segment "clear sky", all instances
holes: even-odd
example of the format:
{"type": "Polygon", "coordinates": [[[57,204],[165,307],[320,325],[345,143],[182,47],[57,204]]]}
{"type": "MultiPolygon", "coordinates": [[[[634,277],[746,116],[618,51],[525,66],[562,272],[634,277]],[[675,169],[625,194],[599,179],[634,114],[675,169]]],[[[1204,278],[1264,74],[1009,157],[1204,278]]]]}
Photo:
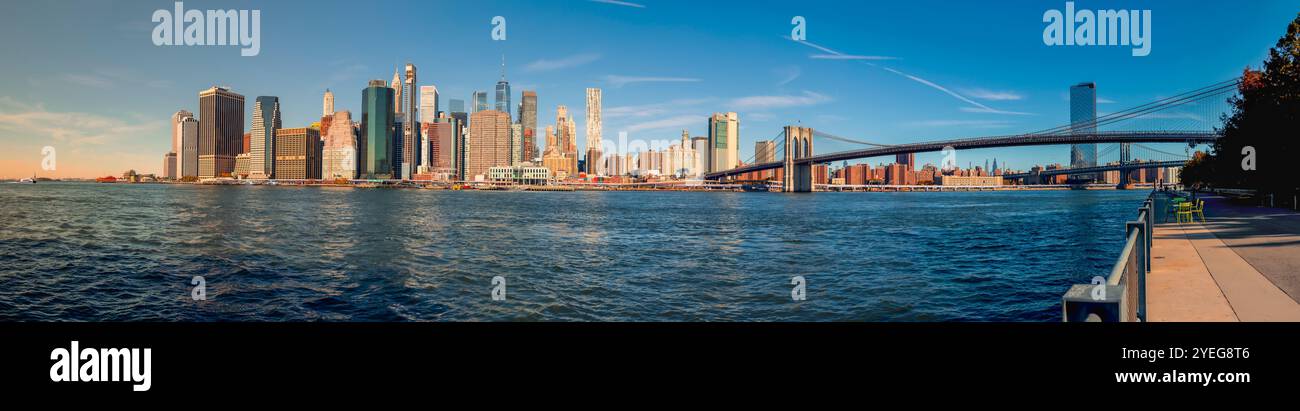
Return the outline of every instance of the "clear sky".
{"type": "MultiPolygon", "coordinates": [[[[662,0],[428,1],[185,1],[186,9],[257,9],[261,11],[261,55],[241,58],[237,47],[158,47],[151,42],[153,11],[174,8],[173,1],[43,1],[11,4],[0,19],[0,178],[116,175],[131,167],[145,173],[160,173],[163,154],[170,150],[169,116],[179,109],[197,110],[199,90],[223,84],[248,97],[249,120],[255,95],[280,96],[285,127],[303,127],[320,118],[322,92],[328,87],[336,93],[336,109],[357,111],[367,79],[391,80],[395,67],[408,61],[418,66],[420,83],[437,85],[444,99],[469,99],[474,90],[492,91],[504,54],[516,104],[523,89],[538,91],[540,128],[553,123],[557,104],[570,106],[583,145],[585,87],[603,88],[605,139],[626,130],[633,139],[677,139],[683,127],[696,136],[705,135],[708,114],[734,110],[741,115],[741,159],[750,158],[755,141],[775,137],[783,125],[798,122],[835,135],[888,144],[1030,131],[1069,123],[1068,86],[1083,81],[1097,82],[1101,114],[1235,77],[1247,66],[1257,67],[1300,9],[1298,1],[1078,1],[1076,9],[1152,9],[1151,55],[1135,58],[1128,47],[1048,47],[1042,42],[1046,9],[1065,9],[1065,1],[668,1],[662,0]],[[790,40],[793,16],[807,20],[807,44],[790,40]],[[44,145],[57,148],[57,170],[41,171],[44,145]],[[492,17],[506,17],[506,41],[492,41],[492,17]]],[[[984,149],[960,154],[960,165],[995,157],[1009,168],[1026,169],[1035,164],[1068,163],[1068,147],[984,149]]],[[[818,153],[856,148],[853,144],[817,141],[818,153]]],[[[939,154],[920,154],[918,161],[939,163],[939,154]]]]}

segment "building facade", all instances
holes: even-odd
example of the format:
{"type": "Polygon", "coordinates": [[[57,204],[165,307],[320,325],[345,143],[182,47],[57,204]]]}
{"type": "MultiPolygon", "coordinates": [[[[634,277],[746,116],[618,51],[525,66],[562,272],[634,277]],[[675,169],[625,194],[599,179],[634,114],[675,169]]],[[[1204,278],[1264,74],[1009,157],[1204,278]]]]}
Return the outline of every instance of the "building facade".
{"type": "Polygon", "coordinates": [[[343,111],[332,114],[329,129],[324,138],[324,145],[322,149],[322,166],[321,179],[357,179],[358,152],[357,145],[358,140],[355,130],[355,125],[351,118],[351,111],[343,111]]]}
{"type": "Polygon", "coordinates": [[[471,116],[467,146],[469,147],[466,163],[466,179],[474,179],[478,176],[488,177],[490,167],[503,166],[510,166],[510,141],[511,127],[509,114],[494,110],[488,110],[475,113],[471,116]]]}
{"type": "Polygon", "coordinates": [[[521,103],[519,109],[519,121],[522,131],[522,150],[521,155],[524,161],[536,161],[538,157],[537,143],[536,139],[537,129],[537,95],[535,91],[524,90],[522,94],[521,103]]]}
{"type": "Polygon", "coordinates": [[[738,113],[733,112],[726,113],[715,113],[709,118],[708,131],[708,172],[726,171],[734,168],[738,165],[739,127],[738,113]]]}
{"type": "Polygon", "coordinates": [[[363,90],[361,133],[358,143],[358,156],[360,164],[358,165],[359,179],[392,179],[391,141],[394,125],[394,116],[395,92],[382,80],[372,80],[367,88],[363,90]]]}
{"type": "MultiPolygon", "coordinates": [[[[1070,88],[1071,132],[1077,134],[1087,134],[1096,132],[1096,87],[1093,82],[1076,84],[1070,88]]],[[[1097,166],[1097,151],[1096,144],[1071,144],[1070,163],[1070,168],[1087,167],[1097,166]]],[[[1095,180],[1096,176],[1089,174],[1082,174],[1075,177],[1082,180],[1095,180]]]]}
{"type": "Polygon", "coordinates": [[[318,156],[320,149],[320,133],[316,129],[304,127],[305,128],[292,128],[275,130],[275,165],[278,179],[290,180],[299,179],[321,179],[321,160],[318,156]]]}
{"type": "Polygon", "coordinates": [[[260,96],[255,98],[249,148],[250,158],[250,178],[257,179],[267,179],[276,178],[274,173],[275,139],[274,134],[277,129],[283,128],[278,97],[272,96],[260,96]]]}
{"type": "Polygon", "coordinates": [[[244,133],[244,96],[236,93],[227,88],[214,86],[199,93],[200,104],[200,118],[198,140],[198,178],[228,177],[234,172],[235,158],[242,150],[242,137],[244,133]]]}

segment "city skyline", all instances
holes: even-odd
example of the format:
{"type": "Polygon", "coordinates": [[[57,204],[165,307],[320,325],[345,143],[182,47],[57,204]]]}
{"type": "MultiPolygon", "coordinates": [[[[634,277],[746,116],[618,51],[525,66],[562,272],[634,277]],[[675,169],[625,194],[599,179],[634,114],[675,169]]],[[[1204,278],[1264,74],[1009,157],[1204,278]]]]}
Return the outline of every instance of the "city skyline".
{"type": "MultiPolygon", "coordinates": [[[[275,16],[293,12],[332,21],[351,17],[342,8],[232,2],[231,8],[260,7],[264,13],[263,54],[246,59],[221,48],[158,48],[148,42],[148,12],[171,2],[107,6],[90,3],[71,10],[44,4],[25,9],[15,25],[0,30],[14,38],[41,38],[68,44],[69,49],[5,43],[5,54],[44,56],[52,66],[15,61],[0,63],[10,75],[0,80],[0,127],[9,148],[0,154],[0,178],[113,176],[127,169],[164,175],[160,157],[176,144],[168,117],[179,110],[200,112],[195,92],[220,84],[243,96],[279,96],[284,127],[305,127],[314,122],[323,91],[334,91],[336,110],[361,113],[361,92],[368,80],[382,78],[408,61],[421,68],[421,85],[436,85],[443,100],[470,100],[472,91],[489,91],[502,76],[502,55],[513,61],[510,101],[519,101],[522,89],[536,91],[539,118],[554,119],[556,106],[580,107],[588,87],[602,88],[604,139],[626,130],[630,139],[675,141],[683,128],[695,137],[707,135],[707,119],[712,112],[738,112],[740,119],[740,161],[753,157],[755,143],[775,136],[783,125],[799,123],[840,134],[888,144],[954,137],[1022,132],[1069,122],[1068,86],[1085,81],[1097,84],[1098,115],[1238,75],[1241,69],[1262,60],[1288,13],[1283,2],[1253,4],[1255,8],[1214,13],[1215,22],[1234,31],[1188,30],[1212,12],[1169,2],[1143,3],[1155,13],[1155,41],[1150,57],[1135,58],[1118,49],[1047,49],[1039,40],[1042,12],[1060,3],[1027,4],[992,13],[973,5],[943,4],[955,11],[965,10],[1003,26],[954,44],[935,28],[958,31],[974,27],[954,11],[912,29],[884,19],[884,14],[919,12],[925,5],[891,5],[891,13],[865,13],[868,30],[837,14],[836,5],[803,5],[762,10],[733,10],[733,21],[711,25],[691,10],[725,10],[728,5],[649,1],[643,9],[588,2],[562,7],[521,3],[464,4],[442,15],[420,2],[413,10],[429,10],[430,25],[390,24],[340,29],[325,36],[301,37],[291,31],[296,23],[275,16]],[[438,40],[438,53],[412,52],[403,44],[359,48],[375,38],[410,32],[438,40]],[[502,14],[510,23],[510,39],[501,43],[490,40],[488,20],[502,14]],[[793,15],[805,16],[810,27],[807,43],[787,40],[793,15]],[[91,25],[74,31],[44,35],[57,25],[26,23],[82,19],[91,25]],[[350,50],[339,57],[301,66],[302,55],[333,49],[350,50]],[[708,50],[734,61],[711,69],[695,63],[708,50]],[[57,148],[58,169],[40,170],[42,146],[57,148]],[[633,34],[647,29],[663,35],[638,47],[618,46],[625,41],[646,42],[633,34]],[[547,31],[539,27],[546,20],[583,23],[578,27],[547,31]],[[85,68],[61,63],[91,55],[105,64],[85,68]],[[584,28],[602,35],[578,43],[569,35],[584,28]],[[92,43],[88,40],[95,29],[113,33],[92,43]],[[1193,68],[1177,65],[1189,57],[1205,61],[1193,68]],[[78,18],[84,13],[101,13],[108,18],[78,18]],[[962,71],[945,61],[961,60],[962,71]]],[[[1025,170],[1034,165],[1069,164],[1069,150],[1060,146],[971,151],[963,159],[998,158],[1001,168],[1025,170]]],[[[818,142],[818,151],[837,151],[855,146],[818,142]]],[[[939,163],[937,153],[920,153],[916,163],[939,163]]],[[[585,154],[585,133],[579,130],[577,150],[585,154]]],[[[251,100],[242,118],[253,118],[251,100]]],[[[585,123],[584,112],[571,116],[585,123]]]]}

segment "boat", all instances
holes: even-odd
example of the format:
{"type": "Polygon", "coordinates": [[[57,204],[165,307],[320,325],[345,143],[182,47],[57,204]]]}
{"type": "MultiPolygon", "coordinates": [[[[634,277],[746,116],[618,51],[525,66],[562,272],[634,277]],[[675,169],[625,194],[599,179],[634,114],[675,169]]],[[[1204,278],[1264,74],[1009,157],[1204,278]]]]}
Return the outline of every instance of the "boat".
{"type": "Polygon", "coordinates": [[[24,178],[17,181],[17,183],[28,184],[35,184],[36,182],[36,176],[35,174],[30,178],[24,178]]]}
{"type": "Polygon", "coordinates": [[[95,182],[102,183],[115,183],[117,180],[117,178],[113,176],[105,176],[107,177],[102,177],[96,178],[95,182]]]}
{"type": "Polygon", "coordinates": [[[770,186],[766,184],[745,184],[741,187],[744,192],[770,192],[770,186]]]}

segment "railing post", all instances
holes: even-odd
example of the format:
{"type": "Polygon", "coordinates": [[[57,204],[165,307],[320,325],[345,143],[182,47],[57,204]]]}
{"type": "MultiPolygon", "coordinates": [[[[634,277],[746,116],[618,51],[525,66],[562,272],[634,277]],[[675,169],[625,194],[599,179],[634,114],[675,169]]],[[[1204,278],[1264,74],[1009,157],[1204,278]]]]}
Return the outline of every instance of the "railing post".
{"type": "MultiPolygon", "coordinates": [[[[1135,272],[1137,278],[1130,278],[1125,280],[1124,285],[1127,287],[1137,287],[1137,310],[1136,317],[1145,323],[1146,319],[1145,278],[1149,268],[1149,248],[1144,244],[1139,247],[1135,247],[1134,251],[1139,253],[1136,259],[1139,266],[1135,272]]],[[[1131,234],[1134,230],[1138,230],[1139,238],[1145,239],[1146,234],[1145,225],[1145,221],[1131,221],[1126,224],[1126,236],[1131,234]]]]}

